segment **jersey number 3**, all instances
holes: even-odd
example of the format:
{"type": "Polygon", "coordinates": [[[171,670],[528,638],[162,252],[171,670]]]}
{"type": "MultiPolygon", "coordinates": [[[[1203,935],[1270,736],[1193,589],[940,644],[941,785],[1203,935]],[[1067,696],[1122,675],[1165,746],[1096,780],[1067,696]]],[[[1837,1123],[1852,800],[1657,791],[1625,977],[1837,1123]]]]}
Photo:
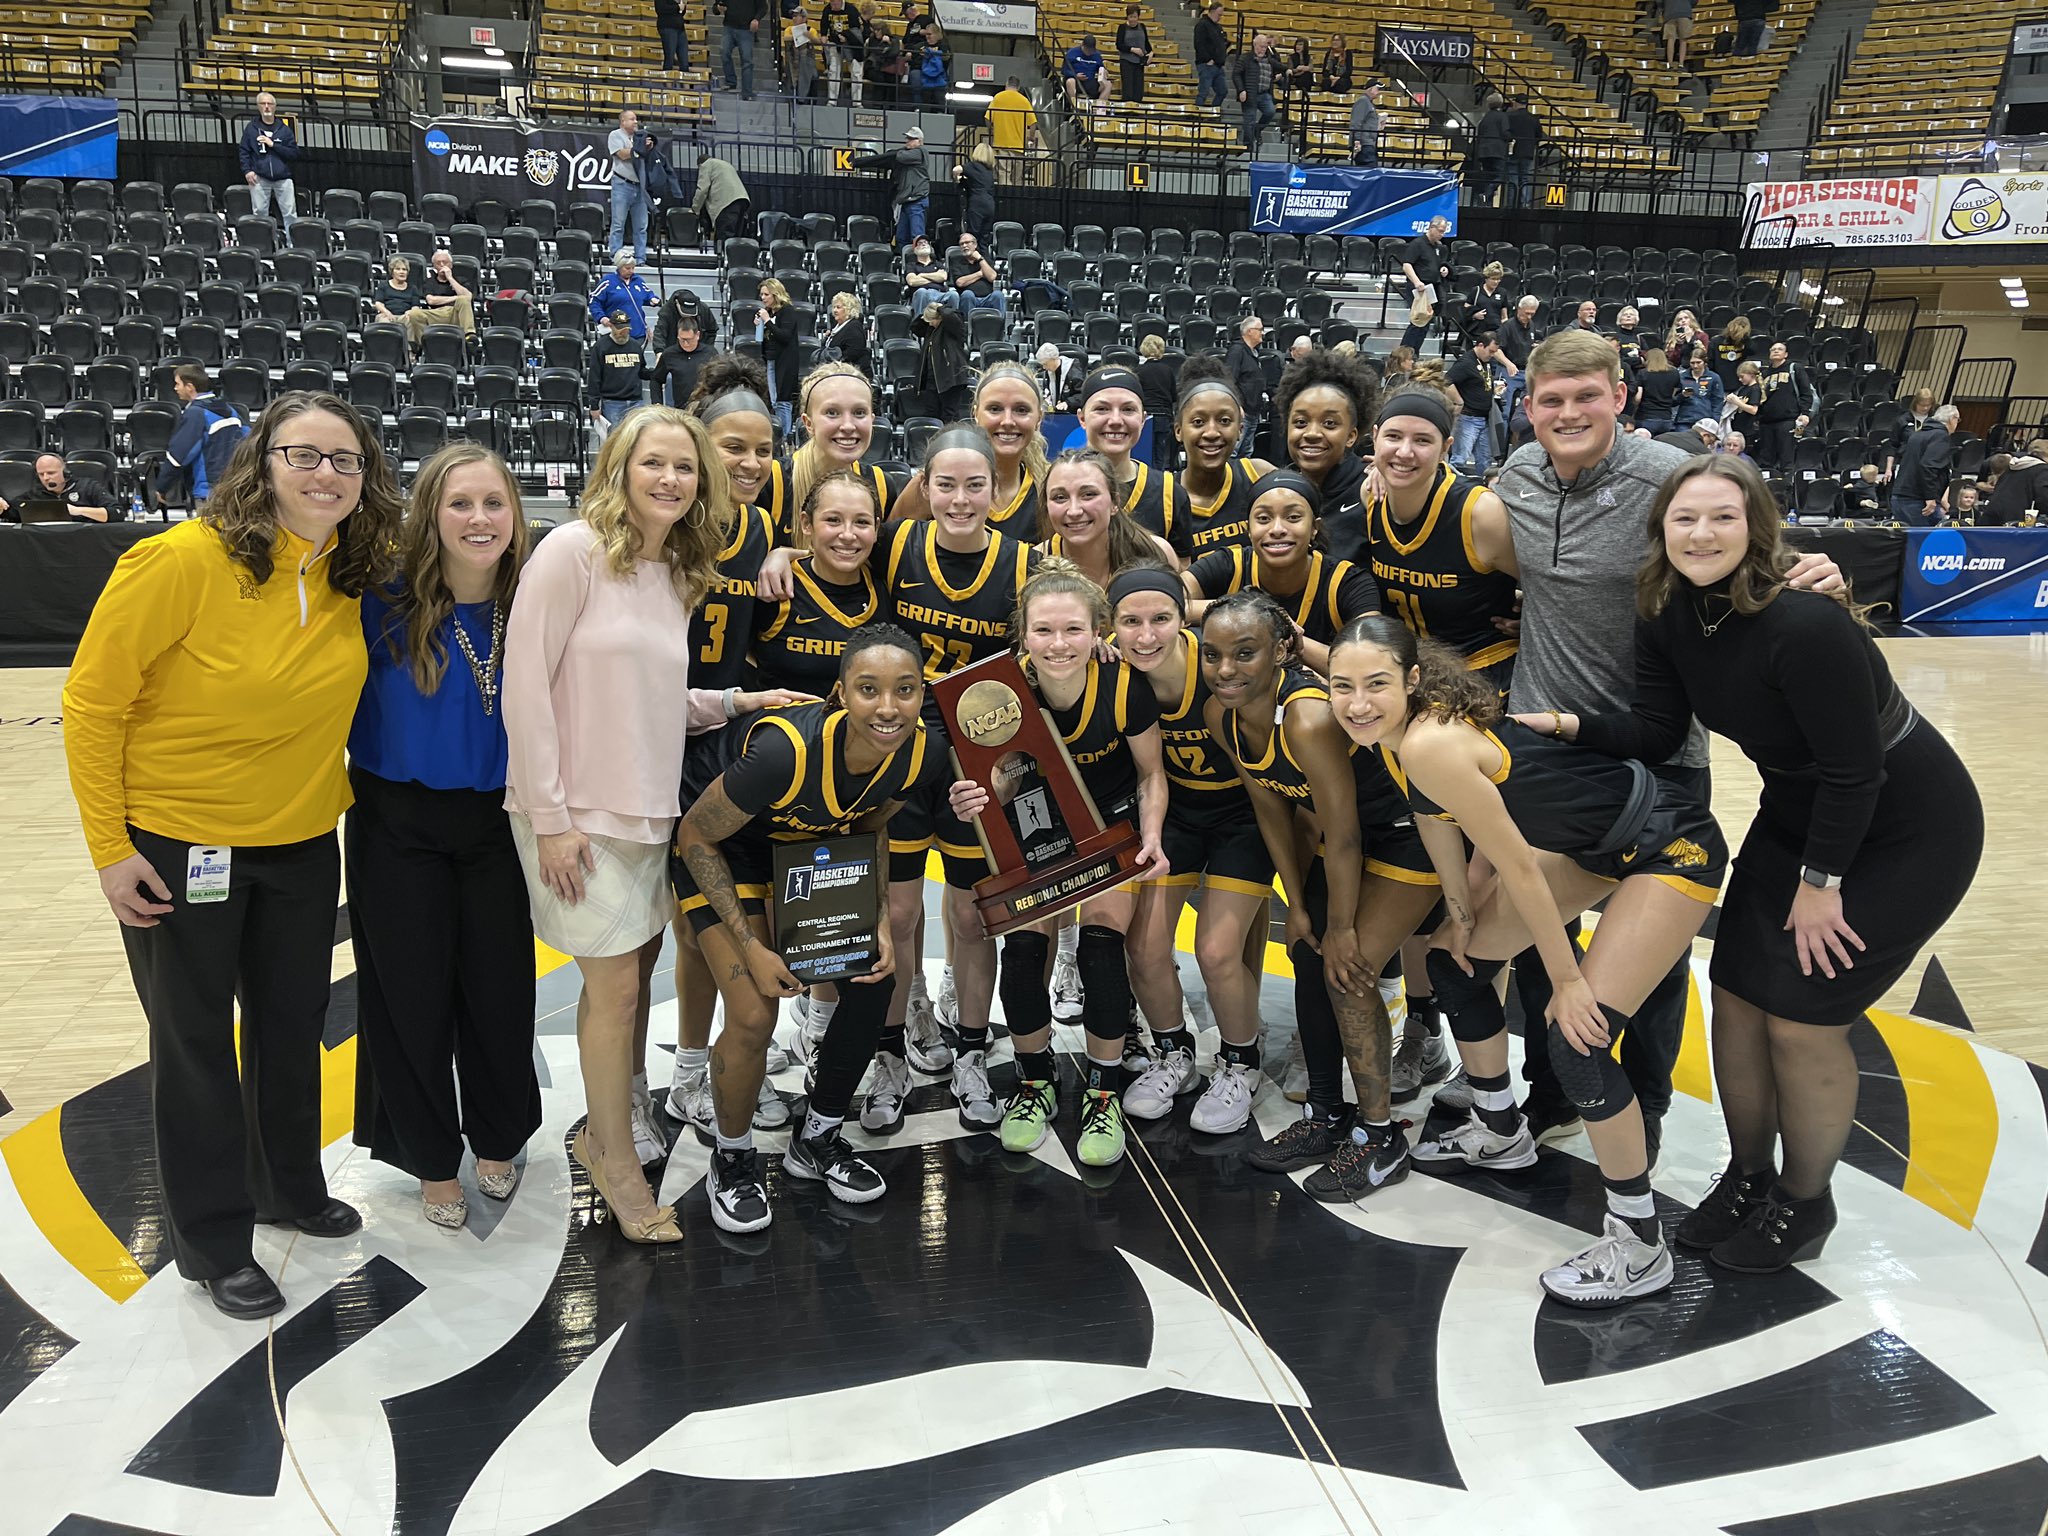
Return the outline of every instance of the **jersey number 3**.
{"type": "Polygon", "coordinates": [[[721,661],[729,618],[729,611],[723,604],[701,608],[698,616],[705,621],[706,628],[699,648],[699,662],[704,665],[715,665],[721,661]]]}
{"type": "Polygon", "coordinates": [[[1383,587],[1382,594],[1404,624],[1416,635],[1428,635],[1428,629],[1422,613],[1420,601],[1414,594],[1383,587]]]}

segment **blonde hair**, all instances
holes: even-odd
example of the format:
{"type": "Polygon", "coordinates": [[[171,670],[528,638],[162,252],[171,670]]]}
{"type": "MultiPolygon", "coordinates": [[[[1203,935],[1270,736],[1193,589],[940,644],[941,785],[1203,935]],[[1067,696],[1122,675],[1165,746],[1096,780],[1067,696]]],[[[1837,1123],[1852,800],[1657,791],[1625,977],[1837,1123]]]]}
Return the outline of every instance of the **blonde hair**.
{"type": "Polygon", "coordinates": [[[1532,389],[1539,380],[1548,377],[1604,376],[1610,383],[1618,383],[1622,377],[1619,353],[1608,338],[1580,330],[1566,330],[1539,343],[1531,352],[1526,371],[1528,387],[1532,389]]]}
{"type": "Polygon", "coordinates": [[[605,543],[610,570],[621,579],[632,575],[639,550],[639,535],[630,518],[626,484],[629,465],[642,437],[653,428],[677,428],[688,434],[697,457],[698,491],[696,500],[668,531],[661,549],[675,587],[687,608],[695,609],[710,586],[718,553],[730,539],[736,515],[732,506],[729,475],[702,422],[678,408],[645,404],[625,413],[604,440],[583,495],[580,514],[605,543]]]}
{"type": "Polygon", "coordinates": [[[1505,267],[1500,261],[1490,261],[1484,267],[1481,273],[1482,279],[1497,278],[1505,278],[1505,267]]]}
{"type": "Polygon", "coordinates": [[[1155,359],[1163,357],[1165,352],[1165,340],[1161,335],[1153,334],[1145,337],[1138,348],[1142,358],[1155,359]]]}
{"type": "Polygon", "coordinates": [[[1107,630],[1112,615],[1106,591],[1084,574],[1075,562],[1063,556],[1044,557],[1019,591],[1012,632],[1020,644],[1027,627],[1028,612],[1034,602],[1046,597],[1069,596],[1080,599],[1090,612],[1093,625],[1098,634],[1107,630]]]}
{"type": "MultiPolygon", "coordinates": [[[[1006,378],[1021,383],[1038,405],[1041,424],[1043,420],[1043,398],[1036,380],[1021,363],[999,361],[985,368],[976,384],[973,400],[978,425],[978,413],[982,394],[991,384],[1006,378]]],[[[1040,488],[1044,486],[1049,465],[1049,457],[1042,432],[1035,431],[1027,435],[1021,455],[1023,474],[1040,488]]]]}
{"type": "Polygon", "coordinates": [[[772,277],[761,282],[758,290],[762,299],[770,308],[778,310],[791,302],[787,289],[780,280],[772,277]]]}
{"type": "MultiPolygon", "coordinates": [[[[821,462],[825,456],[814,435],[792,453],[790,463],[789,505],[793,508],[803,507],[812,487],[832,469],[821,462]]],[[[873,408],[873,387],[869,378],[853,365],[843,362],[826,362],[812,369],[799,384],[797,409],[800,417],[808,416],[812,394],[819,385],[841,378],[857,381],[868,393],[871,412],[873,408]]]]}
{"type": "Polygon", "coordinates": [[[507,617],[529,546],[529,534],[517,480],[503,459],[487,447],[471,442],[454,442],[439,450],[420,467],[411,488],[407,518],[400,535],[398,557],[402,584],[384,594],[393,616],[384,637],[394,660],[407,663],[418,691],[424,695],[437,693],[449,658],[441,630],[456,606],[445,582],[438,515],[447,482],[455,471],[477,462],[490,465],[502,479],[512,514],[511,542],[495,568],[492,597],[507,617]]]}
{"type": "Polygon", "coordinates": [[[995,155],[992,145],[985,140],[977,143],[969,153],[968,158],[977,164],[993,170],[995,163],[995,155]]]}
{"type": "Polygon", "coordinates": [[[845,306],[845,317],[849,319],[860,317],[863,313],[861,298],[851,290],[842,290],[835,294],[830,302],[832,309],[845,306]]]}

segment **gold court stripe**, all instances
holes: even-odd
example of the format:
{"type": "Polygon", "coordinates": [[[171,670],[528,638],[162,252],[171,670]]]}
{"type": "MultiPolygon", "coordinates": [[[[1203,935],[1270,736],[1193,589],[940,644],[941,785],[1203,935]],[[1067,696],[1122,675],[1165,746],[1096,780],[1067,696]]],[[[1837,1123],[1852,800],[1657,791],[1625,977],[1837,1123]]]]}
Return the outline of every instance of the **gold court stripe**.
{"type": "Polygon", "coordinates": [[[1907,1101],[1910,1152],[1903,1192],[1966,1229],[1974,1224],[1998,1138],[1999,1106],[1972,1042],[1902,1016],[1871,1009],[1867,1015],[1893,1057],[1907,1101]]]}
{"type": "Polygon", "coordinates": [[[53,1248],[74,1269],[116,1302],[125,1302],[147,1282],[148,1276],[88,1201],[73,1176],[63,1153],[61,1125],[62,1104],[8,1137],[0,1147],[27,1212],[53,1248]]]}

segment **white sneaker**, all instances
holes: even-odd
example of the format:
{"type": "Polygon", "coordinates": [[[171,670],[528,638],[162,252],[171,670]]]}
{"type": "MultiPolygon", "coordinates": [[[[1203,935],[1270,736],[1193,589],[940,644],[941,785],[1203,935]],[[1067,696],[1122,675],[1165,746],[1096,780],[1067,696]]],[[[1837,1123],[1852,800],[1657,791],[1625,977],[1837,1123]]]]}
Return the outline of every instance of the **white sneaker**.
{"type": "Polygon", "coordinates": [[[959,1025],[959,1013],[954,968],[948,964],[942,971],[940,990],[935,1010],[941,1026],[957,1032],[959,1025]]]}
{"type": "Polygon", "coordinates": [[[1625,1220],[1611,1212],[1606,1213],[1601,1239],[1575,1257],[1541,1275],[1540,1282],[1548,1295],[1567,1305],[1583,1308],[1607,1308],[1664,1290],[1673,1282],[1673,1263],[1669,1247],[1661,1238],[1655,1243],[1644,1242],[1625,1220]]]}
{"type": "Polygon", "coordinates": [[[634,1078],[631,1088],[631,1121],[636,1155],[643,1166],[660,1161],[667,1156],[668,1148],[664,1133],[656,1119],[650,1090],[643,1078],[634,1078]]]}
{"type": "Polygon", "coordinates": [[[1427,1164],[1464,1163],[1470,1166],[1506,1170],[1525,1169],[1537,1161],[1537,1150],[1526,1121],[1518,1116],[1516,1130],[1512,1135],[1502,1135],[1489,1129],[1475,1112],[1459,1124],[1435,1136],[1419,1141],[1411,1151],[1415,1161],[1427,1164]]]}
{"type": "Polygon", "coordinates": [[[1290,1051],[1281,1078],[1283,1095],[1288,1101],[1298,1104],[1306,1103],[1308,1098],[1309,1076],[1297,1035],[1290,1046],[1290,1051]]]}
{"type": "Polygon", "coordinates": [[[901,1129],[905,1114],[905,1102],[912,1086],[909,1065],[903,1057],[879,1052],[874,1061],[860,1118],[861,1127],[870,1134],[887,1135],[901,1129]]]}
{"type": "Polygon", "coordinates": [[[1121,1065],[1128,1079],[1134,1079],[1152,1069],[1156,1062],[1140,1011],[1134,1001],[1128,1018],[1121,1065]]]}
{"type": "Polygon", "coordinates": [[[1083,1004],[1083,992],[1076,960],[1068,954],[1056,953],[1051,980],[1051,1009],[1054,1019],[1063,1022],[1072,1022],[1081,1016],[1083,1004]]]}
{"type": "Polygon", "coordinates": [[[702,1132],[710,1133],[714,1118],[708,1065],[687,1071],[679,1066],[669,1092],[666,1107],[672,1117],[702,1132]]]}
{"type": "Polygon", "coordinates": [[[937,1014],[928,996],[921,990],[912,993],[906,1011],[906,1049],[910,1065],[921,1074],[938,1075],[947,1072],[953,1064],[953,1053],[941,1034],[937,1014]]]}
{"type": "Polygon", "coordinates": [[[808,1068],[814,1067],[824,1038],[825,1028],[814,1023],[816,1016],[807,1010],[794,1040],[791,1054],[796,1062],[808,1068]]]}
{"type": "Polygon", "coordinates": [[[1178,1097],[1198,1089],[1202,1082],[1190,1051],[1169,1050],[1124,1091],[1123,1100],[1126,1113],[1135,1118],[1149,1121],[1161,1119],[1170,1114],[1178,1097]]]}
{"type": "Polygon", "coordinates": [[[757,1097],[757,1103],[751,1123],[756,1130],[774,1130],[786,1128],[791,1122],[791,1110],[789,1104],[777,1092],[771,1081],[764,1075],[757,1097]]]}
{"type": "Polygon", "coordinates": [[[986,1069],[984,1051],[974,1050],[960,1053],[952,1064],[952,1090],[956,1099],[960,1123],[967,1129],[975,1131],[991,1131],[999,1125],[1003,1108],[995,1101],[986,1069]]]}
{"type": "Polygon", "coordinates": [[[1264,1079],[1259,1069],[1238,1063],[1220,1063],[1206,1089],[1193,1108],[1190,1119],[1192,1130],[1208,1134],[1228,1134],[1239,1130],[1249,1122],[1264,1079]]]}
{"type": "Polygon", "coordinates": [[[764,1070],[767,1075],[773,1076],[788,1070],[792,1063],[791,1055],[785,1048],[778,1044],[771,1042],[766,1054],[764,1070]]]}

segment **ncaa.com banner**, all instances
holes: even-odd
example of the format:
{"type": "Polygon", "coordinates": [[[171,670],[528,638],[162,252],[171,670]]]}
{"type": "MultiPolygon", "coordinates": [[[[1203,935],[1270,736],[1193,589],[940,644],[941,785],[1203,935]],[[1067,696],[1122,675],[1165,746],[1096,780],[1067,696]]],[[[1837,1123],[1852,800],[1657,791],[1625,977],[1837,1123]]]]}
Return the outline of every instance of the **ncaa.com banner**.
{"type": "Polygon", "coordinates": [[[1993,622],[2038,621],[2048,616],[2048,530],[2014,529],[1942,528],[1907,530],[1900,616],[1904,622],[1993,622]]]}
{"type": "Polygon", "coordinates": [[[444,118],[413,121],[413,158],[417,194],[444,193],[455,195],[466,205],[479,198],[496,198],[513,207],[528,199],[545,199],[565,208],[571,200],[608,200],[611,174],[606,142],[611,128],[523,130],[510,124],[444,118]]]}
{"type": "Polygon", "coordinates": [[[1845,246],[1903,246],[1929,243],[1936,177],[1901,177],[1753,183],[1745,187],[1745,225],[1751,245],[1781,246],[1811,242],[1845,246]],[[1783,224],[1760,222],[1781,220],[1789,215],[1796,221],[1789,240],[1783,224]]]}

